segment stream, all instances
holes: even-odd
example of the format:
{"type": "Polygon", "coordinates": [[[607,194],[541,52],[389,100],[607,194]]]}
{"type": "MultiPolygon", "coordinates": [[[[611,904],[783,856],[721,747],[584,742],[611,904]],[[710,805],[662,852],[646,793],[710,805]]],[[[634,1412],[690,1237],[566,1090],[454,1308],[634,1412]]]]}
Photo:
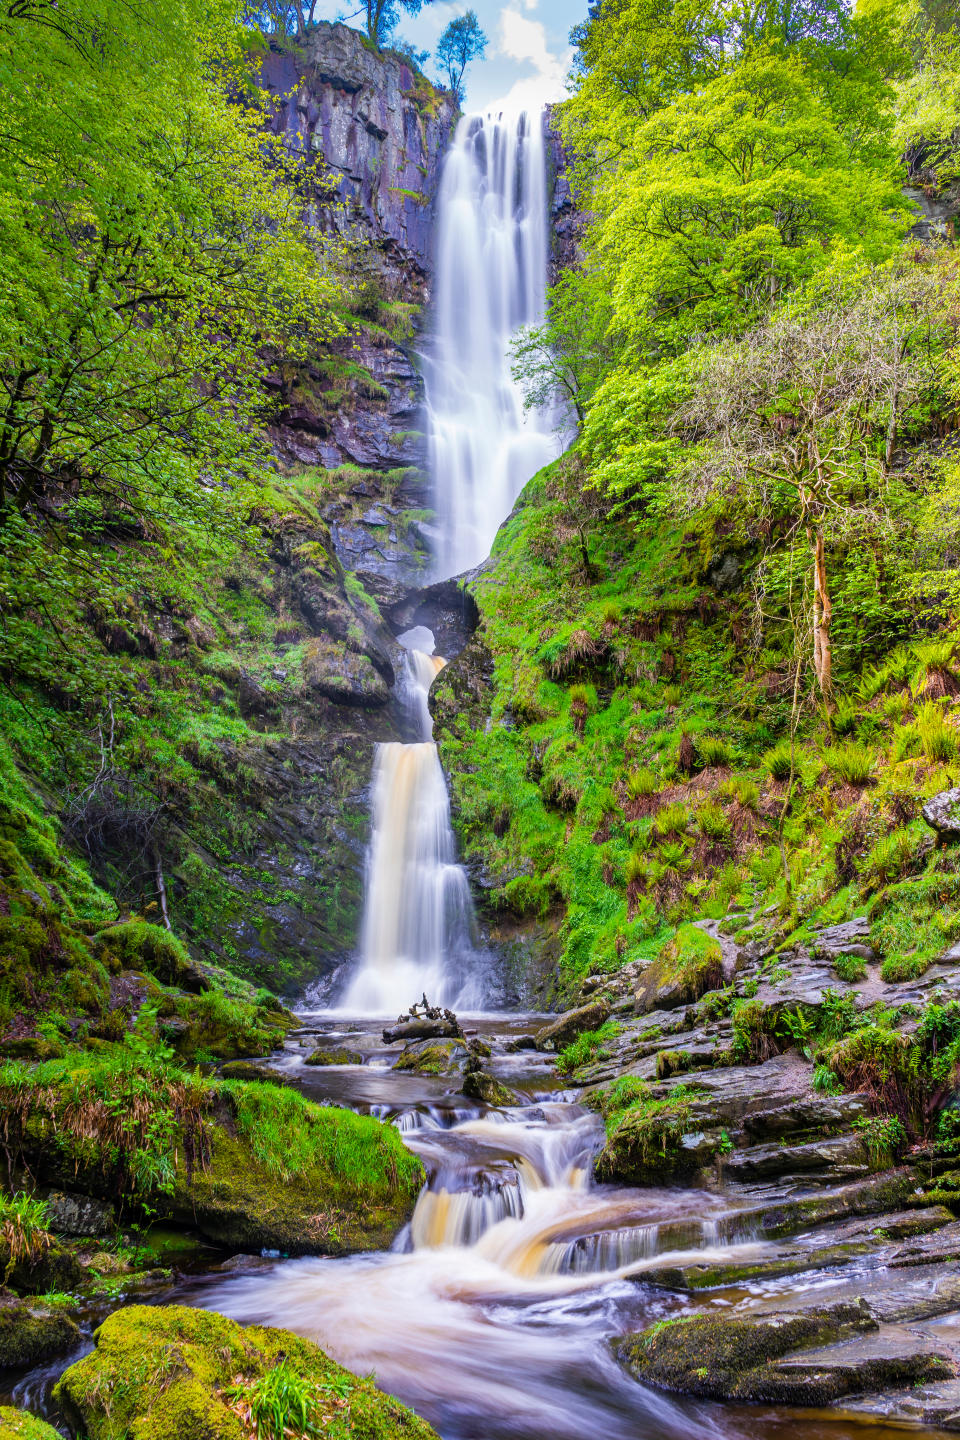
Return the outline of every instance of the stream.
{"type": "MultiPolygon", "coordinates": [[[[388,1252],[339,1259],[249,1260],[240,1268],[188,1279],[167,1299],[218,1310],[243,1322],[285,1326],[314,1339],[339,1361],[399,1396],[431,1422],[446,1440],[703,1440],[721,1436],[728,1440],[851,1440],[857,1436],[885,1440],[904,1431],[811,1413],[697,1403],[659,1394],[636,1383],[614,1360],[610,1338],[684,1311],[684,1298],[643,1284],[644,1267],[716,1253],[760,1256],[765,1245],[737,1235],[736,1213],[719,1195],[687,1190],[619,1190],[591,1182],[591,1158],[601,1138],[601,1121],[558,1087],[549,1057],[532,1051],[496,1055],[488,1065],[526,1103],[504,1111],[486,1110],[457,1093],[461,1080],[396,1073],[390,1068],[400,1048],[383,1046],[378,1022],[322,1014],[303,1017],[310,1044],[344,1044],[363,1053],[365,1065],[308,1070],[296,1039],[278,1065],[312,1098],[347,1106],[398,1126],[408,1146],[422,1158],[429,1177],[410,1224],[388,1252]]],[[[505,1042],[536,1027],[537,1016],[486,1015],[469,1018],[464,1027],[502,1051],[505,1042]]],[[[712,1294],[715,1305],[732,1305],[746,1298],[743,1289],[712,1294]]]]}

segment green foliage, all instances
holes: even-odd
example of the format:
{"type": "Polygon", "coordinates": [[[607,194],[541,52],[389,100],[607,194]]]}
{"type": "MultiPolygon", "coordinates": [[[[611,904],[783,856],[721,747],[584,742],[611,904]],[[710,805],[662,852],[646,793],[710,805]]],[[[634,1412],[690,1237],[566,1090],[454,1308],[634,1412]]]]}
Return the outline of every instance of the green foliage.
{"type": "Polygon", "coordinates": [[[635,800],[647,797],[656,793],[657,787],[657,781],[654,772],[645,766],[635,771],[631,772],[627,779],[626,784],[627,795],[631,800],[635,800]]]}
{"type": "Polygon", "coordinates": [[[697,738],[696,747],[702,762],[707,767],[724,767],[731,763],[733,752],[731,746],[723,737],[717,736],[702,735],[697,738]]]}
{"type": "MultiPolygon", "coordinates": [[[[284,1440],[287,1435],[310,1437],[327,1433],[325,1410],[316,1383],[301,1374],[284,1358],[275,1366],[247,1384],[233,1386],[225,1392],[230,1400],[237,1402],[248,1412],[258,1440],[284,1440]]],[[[343,1373],[326,1386],[339,1401],[346,1400],[354,1386],[352,1378],[343,1373]]]]}
{"type": "Polygon", "coordinates": [[[610,1052],[606,1047],[605,1042],[616,1037],[621,1027],[615,1022],[607,1020],[599,1029],[584,1032],[573,1041],[558,1052],[556,1066],[558,1073],[563,1076],[568,1076],[581,1067],[597,1060],[608,1058],[610,1052]]]}
{"type": "Polygon", "coordinates": [[[657,813],[654,820],[654,830],[659,837],[678,836],[684,833],[689,823],[690,815],[687,806],[681,802],[671,802],[660,809],[657,813]]]}
{"type": "Polygon", "coordinates": [[[783,741],[763,755],[763,764],[775,781],[783,781],[788,780],[796,765],[794,748],[789,741],[783,741]]]}
{"type": "Polygon", "coordinates": [[[871,751],[867,746],[858,742],[849,742],[844,745],[828,747],[823,751],[823,759],[828,768],[837,779],[849,785],[860,786],[867,784],[872,777],[874,768],[874,759],[871,751]]]}

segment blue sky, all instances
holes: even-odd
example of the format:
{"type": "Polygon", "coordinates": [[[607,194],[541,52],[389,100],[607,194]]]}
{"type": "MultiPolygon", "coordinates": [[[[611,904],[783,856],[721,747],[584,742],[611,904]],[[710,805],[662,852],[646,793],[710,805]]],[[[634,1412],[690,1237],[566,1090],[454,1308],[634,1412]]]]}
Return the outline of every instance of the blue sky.
{"type": "MultiPolygon", "coordinates": [[[[483,110],[504,104],[510,108],[525,106],[535,107],[564,96],[565,78],[570,65],[569,30],[586,16],[587,0],[431,0],[416,17],[404,16],[399,33],[419,48],[434,51],[439,35],[450,19],[473,7],[489,40],[486,60],[474,64],[468,73],[466,109],[483,110]]],[[[320,0],[315,13],[318,19],[346,18],[352,25],[360,25],[359,18],[350,18],[359,7],[359,0],[320,0]]],[[[436,73],[431,61],[425,67],[430,75],[436,73]]]]}

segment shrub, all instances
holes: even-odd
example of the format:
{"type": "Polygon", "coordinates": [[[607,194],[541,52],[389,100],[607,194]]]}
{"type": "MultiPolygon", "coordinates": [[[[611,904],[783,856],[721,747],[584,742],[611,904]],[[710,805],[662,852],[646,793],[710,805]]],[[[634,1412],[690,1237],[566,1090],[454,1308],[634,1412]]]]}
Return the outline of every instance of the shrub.
{"type": "Polygon", "coordinates": [[[913,675],[911,686],[914,695],[931,699],[941,699],[956,695],[960,689],[960,683],[954,669],[957,656],[957,642],[950,638],[939,638],[914,645],[914,652],[919,663],[913,675]]]}
{"type": "Polygon", "coordinates": [[[703,765],[707,767],[720,767],[728,765],[733,757],[732,747],[722,738],[713,736],[700,736],[697,741],[697,748],[703,765]]]}
{"type": "Polygon", "coordinates": [[[626,784],[627,794],[632,801],[649,796],[655,793],[657,789],[657,780],[653,771],[645,766],[629,774],[626,784]]]}
{"type": "Polygon", "coordinates": [[[836,1095],[842,1093],[842,1087],[835,1073],[827,1065],[819,1064],[814,1066],[812,1081],[813,1089],[818,1092],[830,1095],[836,1095]]]}
{"type": "Polygon", "coordinates": [[[927,702],[917,713],[915,724],[916,732],[925,758],[931,763],[941,763],[948,762],[956,758],[958,746],[955,731],[947,722],[942,712],[935,703],[927,702]]]}
{"type": "Polygon", "coordinates": [[[877,1169],[887,1168],[902,1154],[908,1143],[907,1132],[901,1120],[896,1116],[860,1117],[854,1121],[854,1127],[862,1131],[872,1164],[877,1169]]]}
{"type": "Polygon", "coordinates": [[[908,873],[914,862],[916,847],[915,837],[907,827],[900,827],[888,835],[881,837],[868,853],[863,862],[864,873],[883,885],[908,873]]]}
{"type": "Polygon", "coordinates": [[[719,842],[728,841],[731,831],[731,825],[728,817],[720,804],[716,802],[707,802],[700,807],[696,817],[696,822],[702,834],[708,839],[719,842]]]}
{"type": "Polygon", "coordinates": [[[634,886],[642,883],[647,879],[649,868],[649,863],[646,856],[642,853],[633,850],[627,858],[625,870],[626,882],[628,886],[634,886]]]}
{"type": "Polygon", "coordinates": [[[669,684],[664,689],[662,693],[663,704],[668,708],[675,708],[681,703],[682,697],[682,691],[681,687],[675,684],[669,684]]]}
{"type": "Polygon", "coordinates": [[[765,753],[762,758],[762,762],[774,781],[784,781],[790,779],[791,771],[796,769],[796,757],[789,741],[784,740],[765,753]]]}
{"type": "Polygon", "coordinates": [[[569,694],[569,712],[575,730],[578,735],[583,735],[587,718],[593,706],[594,695],[588,686],[578,684],[571,687],[569,694]]]}
{"type": "Polygon", "coordinates": [[[850,735],[856,727],[859,713],[856,703],[851,700],[845,699],[838,702],[830,721],[833,730],[836,735],[845,736],[850,735]]]}
{"type": "Polygon", "coordinates": [[[654,827],[658,836],[663,837],[682,834],[686,830],[689,819],[689,812],[686,806],[681,802],[674,802],[663,807],[657,814],[654,821],[654,827]]]}
{"type": "Polygon", "coordinates": [[[922,1097],[923,1085],[920,1070],[920,1054],[907,1037],[883,1024],[874,1023],[856,1030],[836,1043],[828,1055],[829,1065],[847,1090],[862,1091],[870,1096],[875,1110],[905,1119],[914,1113],[922,1097]]]}
{"type": "Polygon", "coordinates": [[[873,756],[868,747],[858,742],[849,742],[840,746],[827,747],[823,752],[823,760],[833,775],[842,782],[854,786],[863,786],[870,781],[873,771],[873,756]]]}
{"type": "Polygon", "coordinates": [[[686,858],[686,848],[681,840],[668,841],[661,846],[659,856],[662,865],[671,870],[677,870],[682,867],[686,858]]]}

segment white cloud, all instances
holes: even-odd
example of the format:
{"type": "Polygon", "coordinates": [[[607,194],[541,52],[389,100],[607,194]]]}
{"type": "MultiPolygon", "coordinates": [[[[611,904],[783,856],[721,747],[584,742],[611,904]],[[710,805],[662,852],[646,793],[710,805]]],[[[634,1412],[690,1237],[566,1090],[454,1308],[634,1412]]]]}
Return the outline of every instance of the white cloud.
{"type": "MultiPolygon", "coordinates": [[[[501,13],[499,22],[498,53],[508,59],[531,65],[534,73],[516,81],[500,103],[505,109],[538,108],[549,102],[564,98],[566,77],[572,60],[572,52],[568,49],[558,55],[549,48],[544,24],[527,18],[514,8],[505,8],[501,13]]],[[[533,9],[538,0],[520,0],[528,10],[533,9]]]]}

